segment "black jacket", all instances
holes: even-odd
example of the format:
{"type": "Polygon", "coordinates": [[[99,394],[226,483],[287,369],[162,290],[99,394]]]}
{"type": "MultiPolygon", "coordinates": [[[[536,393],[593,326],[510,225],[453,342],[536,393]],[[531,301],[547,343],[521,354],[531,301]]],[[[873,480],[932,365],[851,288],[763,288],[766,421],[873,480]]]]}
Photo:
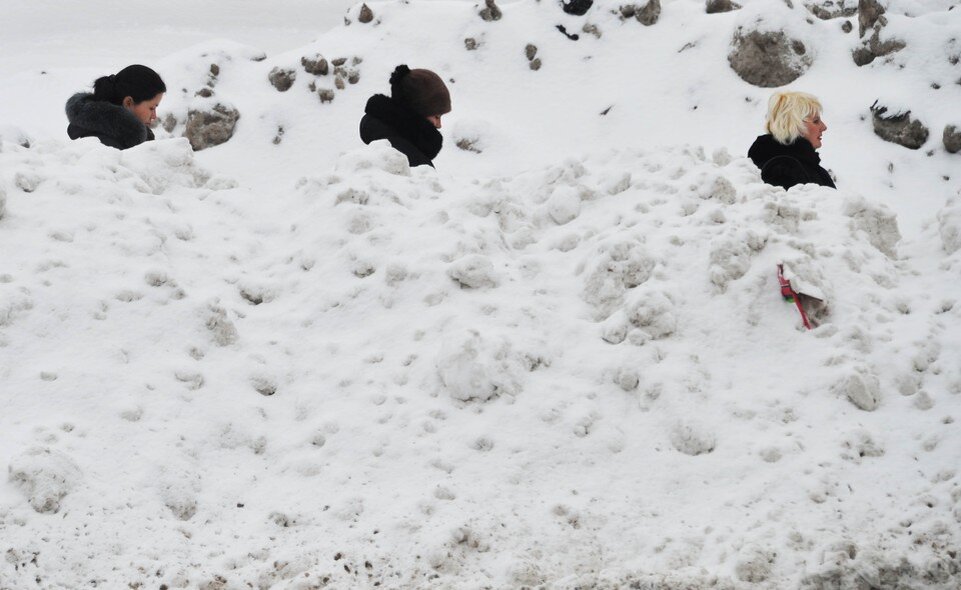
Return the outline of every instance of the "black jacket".
{"type": "Polygon", "coordinates": [[[800,137],[791,144],[781,144],[769,134],[758,136],[747,155],[761,171],[762,180],[766,183],[787,189],[797,184],[812,183],[827,187],[836,188],[828,172],[820,166],[820,157],[809,141],[800,137]]]}
{"type": "Polygon", "coordinates": [[[152,131],[146,126],[131,112],[125,108],[105,101],[96,101],[91,93],[77,93],[67,101],[65,109],[69,124],[67,130],[68,136],[72,139],[95,136],[105,145],[123,150],[154,139],[152,131]]]}
{"type": "Polygon", "coordinates": [[[433,165],[432,161],[441,150],[443,141],[442,135],[428,120],[395,100],[384,95],[379,94],[371,97],[365,106],[365,114],[360,123],[360,136],[366,145],[376,140],[387,139],[394,148],[407,156],[410,166],[433,165]]]}

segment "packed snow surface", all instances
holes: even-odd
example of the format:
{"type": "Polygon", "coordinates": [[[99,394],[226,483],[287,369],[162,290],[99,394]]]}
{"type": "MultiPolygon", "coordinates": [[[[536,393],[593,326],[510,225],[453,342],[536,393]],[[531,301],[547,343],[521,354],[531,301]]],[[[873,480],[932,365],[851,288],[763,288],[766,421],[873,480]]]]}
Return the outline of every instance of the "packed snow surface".
{"type": "Polygon", "coordinates": [[[546,2],[504,3],[502,20],[485,23],[473,2],[368,3],[375,21],[358,23],[360,4],[349,9],[346,23],[307,46],[275,55],[231,41],[210,41],[158,60],[170,90],[162,106],[173,117],[160,139],[120,153],[91,140],[65,141],[62,101],[111,67],[18,72],[0,96],[0,440],[0,588],[609,588],[957,588],[961,580],[961,446],[957,420],[961,419],[961,202],[956,177],[960,156],[940,148],[940,128],[957,117],[943,97],[961,97],[958,66],[936,50],[958,36],[960,12],[945,2],[888,2],[888,26],[910,43],[891,58],[858,69],[849,58],[858,31],[844,36],[839,19],[815,20],[805,7],[745,0],[743,10],[706,16],[703,1],[664,1],[660,22],[647,28],[604,1],[577,18],[546,2]],[[838,177],[839,191],[804,185],[787,191],[763,184],[744,152],[759,129],[769,89],[750,88],[725,65],[732,30],[763,17],[815,48],[813,66],[794,86],[821,96],[829,126],[821,156],[838,177]],[[397,59],[438,70],[450,81],[455,109],[445,120],[445,149],[433,168],[413,168],[384,141],[362,147],[355,131],[367,95],[384,90],[397,59]],[[915,152],[873,136],[868,108],[882,86],[890,106],[909,107],[933,129],[928,145],[915,152]],[[181,136],[186,112],[222,102],[242,114],[231,141],[196,154],[181,136]],[[805,331],[795,305],[782,299],[775,274],[780,262],[798,288],[823,298],[805,331]],[[354,84],[304,73],[300,59],[337,57],[354,84]],[[275,66],[298,70],[294,86],[281,94],[266,79],[275,66]],[[543,67],[529,68],[526,43],[536,43],[543,67]],[[557,23],[581,35],[576,43],[554,29],[557,23]],[[335,94],[332,103],[317,98],[326,83],[335,94]],[[415,25],[435,22],[433,37],[415,25]]]}

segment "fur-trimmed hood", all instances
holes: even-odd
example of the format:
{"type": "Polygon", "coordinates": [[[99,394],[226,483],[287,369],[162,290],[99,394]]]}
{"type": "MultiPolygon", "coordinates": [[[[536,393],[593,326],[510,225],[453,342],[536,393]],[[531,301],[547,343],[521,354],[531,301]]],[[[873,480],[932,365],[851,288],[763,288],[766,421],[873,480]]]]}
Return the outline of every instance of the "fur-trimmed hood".
{"type": "Polygon", "coordinates": [[[153,139],[153,133],[131,112],[123,107],[104,101],[95,100],[92,93],[77,93],[66,102],[65,110],[69,123],[67,133],[71,139],[95,136],[105,145],[119,149],[127,149],[153,139]]]}
{"type": "Polygon", "coordinates": [[[407,156],[411,166],[426,165],[434,166],[432,161],[441,150],[443,143],[443,136],[427,119],[395,100],[382,94],[378,94],[371,97],[366,104],[365,113],[360,125],[361,139],[366,143],[386,138],[393,147],[407,156]]]}

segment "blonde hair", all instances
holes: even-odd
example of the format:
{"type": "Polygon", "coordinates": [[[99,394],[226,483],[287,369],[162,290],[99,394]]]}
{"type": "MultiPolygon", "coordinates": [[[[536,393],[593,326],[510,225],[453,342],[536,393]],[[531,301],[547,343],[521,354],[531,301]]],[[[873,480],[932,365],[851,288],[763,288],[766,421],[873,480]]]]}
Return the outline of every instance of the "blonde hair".
{"type": "Polygon", "coordinates": [[[769,99],[767,119],[764,128],[780,143],[785,145],[793,143],[804,132],[804,119],[820,115],[822,108],[821,104],[815,96],[806,93],[785,91],[776,93],[769,99]]]}

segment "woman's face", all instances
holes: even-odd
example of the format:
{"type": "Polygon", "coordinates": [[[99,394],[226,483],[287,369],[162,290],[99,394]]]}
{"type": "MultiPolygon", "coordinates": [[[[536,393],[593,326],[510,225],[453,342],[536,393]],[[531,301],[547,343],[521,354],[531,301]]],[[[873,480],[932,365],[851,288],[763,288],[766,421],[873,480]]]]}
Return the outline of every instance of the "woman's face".
{"type": "Polygon", "coordinates": [[[159,93],[150,99],[137,103],[134,102],[132,97],[126,97],[123,102],[123,106],[133,113],[144,125],[149,126],[157,119],[156,110],[165,93],[159,93]]]}
{"type": "Polygon", "coordinates": [[[440,129],[442,125],[441,119],[442,115],[432,115],[426,117],[427,119],[435,128],[440,129]]]}
{"type": "Polygon", "coordinates": [[[820,148],[822,144],[821,137],[823,133],[827,128],[826,124],[822,120],[819,113],[815,113],[803,120],[804,128],[801,136],[808,140],[815,149],[820,148]]]}

